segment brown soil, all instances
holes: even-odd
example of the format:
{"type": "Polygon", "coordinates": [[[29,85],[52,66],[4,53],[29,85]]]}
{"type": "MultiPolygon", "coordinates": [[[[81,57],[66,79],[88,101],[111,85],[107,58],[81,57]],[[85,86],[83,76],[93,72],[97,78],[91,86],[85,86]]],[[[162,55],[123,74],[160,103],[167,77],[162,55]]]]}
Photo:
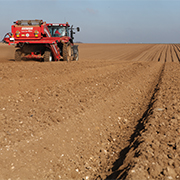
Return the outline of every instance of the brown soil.
{"type": "Polygon", "coordinates": [[[80,60],[76,62],[54,62],[48,63],[33,61],[14,62],[14,47],[0,44],[0,143],[0,179],[125,179],[180,179],[180,91],[179,87],[180,81],[180,45],[167,44],[79,44],[80,60]]]}

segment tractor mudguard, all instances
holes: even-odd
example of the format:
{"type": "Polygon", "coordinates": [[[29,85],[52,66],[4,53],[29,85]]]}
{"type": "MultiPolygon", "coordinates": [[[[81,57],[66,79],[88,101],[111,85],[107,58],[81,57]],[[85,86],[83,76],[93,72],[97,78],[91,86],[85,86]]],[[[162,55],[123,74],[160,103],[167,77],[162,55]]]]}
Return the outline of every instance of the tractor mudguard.
{"type": "MultiPolygon", "coordinates": [[[[7,33],[6,33],[2,41],[3,42],[9,44],[11,40],[12,36],[12,34],[13,33],[9,32],[7,33]]],[[[14,41],[14,38],[13,39],[14,41]]]]}

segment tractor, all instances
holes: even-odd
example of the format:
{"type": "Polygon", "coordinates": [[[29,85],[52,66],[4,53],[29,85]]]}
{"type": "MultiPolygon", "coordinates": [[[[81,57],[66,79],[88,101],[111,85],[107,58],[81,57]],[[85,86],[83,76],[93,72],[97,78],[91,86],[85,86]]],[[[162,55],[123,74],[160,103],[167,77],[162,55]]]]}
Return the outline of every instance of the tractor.
{"type": "MultiPolygon", "coordinates": [[[[17,20],[11,27],[11,32],[6,34],[3,40],[4,42],[10,44],[8,45],[14,44],[16,48],[15,53],[15,61],[20,61],[23,59],[37,59],[44,62],[57,61],[63,60],[66,61],[79,60],[78,45],[75,45],[73,41],[74,37],[72,36],[75,34],[74,29],[72,24],[71,28],[67,21],[67,23],[47,23],[42,20],[17,20]]],[[[79,32],[81,28],[77,27],[77,31],[79,32]]]]}

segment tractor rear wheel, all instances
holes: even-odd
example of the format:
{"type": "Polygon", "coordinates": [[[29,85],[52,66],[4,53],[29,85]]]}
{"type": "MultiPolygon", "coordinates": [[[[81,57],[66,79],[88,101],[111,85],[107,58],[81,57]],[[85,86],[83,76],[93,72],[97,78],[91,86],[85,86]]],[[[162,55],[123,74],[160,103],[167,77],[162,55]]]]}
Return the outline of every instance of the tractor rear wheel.
{"type": "Polygon", "coordinates": [[[68,62],[72,60],[72,51],[71,44],[63,44],[63,59],[64,61],[68,61],[68,62]]]}
{"type": "Polygon", "coordinates": [[[16,49],[15,54],[15,61],[21,61],[22,57],[22,53],[21,49],[16,49]]]}
{"type": "Polygon", "coordinates": [[[51,62],[52,60],[52,55],[50,51],[45,51],[44,54],[44,62],[51,62]]]}

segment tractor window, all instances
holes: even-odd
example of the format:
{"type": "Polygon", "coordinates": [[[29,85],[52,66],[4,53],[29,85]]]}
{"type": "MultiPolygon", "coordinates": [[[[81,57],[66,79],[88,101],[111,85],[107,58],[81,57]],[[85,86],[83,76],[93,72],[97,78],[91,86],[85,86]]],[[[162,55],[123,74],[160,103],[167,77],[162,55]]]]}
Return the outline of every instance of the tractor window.
{"type": "Polygon", "coordinates": [[[66,27],[67,36],[69,36],[69,27],[66,27]]]}
{"type": "Polygon", "coordinates": [[[66,30],[69,30],[65,27],[61,27],[57,26],[58,27],[53,26],[49,27],[51,26],[48,27],[52,37],[56,37],[69,36],[69,32],[66,30]]]}

